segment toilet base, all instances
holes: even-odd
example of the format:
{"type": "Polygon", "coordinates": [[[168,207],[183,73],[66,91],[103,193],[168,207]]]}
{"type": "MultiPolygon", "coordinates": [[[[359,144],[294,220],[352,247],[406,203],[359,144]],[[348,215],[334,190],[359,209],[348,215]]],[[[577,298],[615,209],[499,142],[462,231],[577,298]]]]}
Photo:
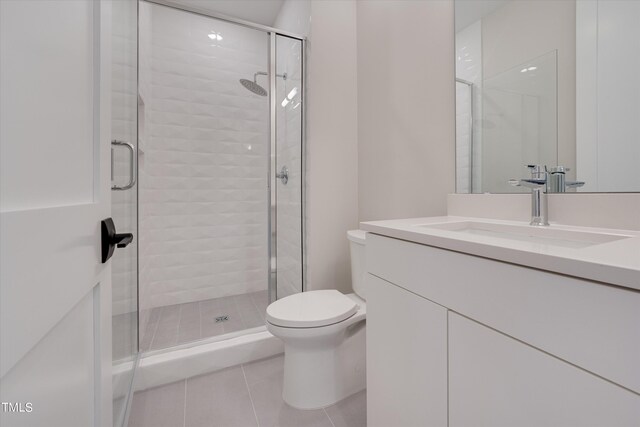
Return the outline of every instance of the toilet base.
{"type": "Polygon", "coordinates": [[[366,332],[364,316],[362,313],[362,320],[357,321],[337,336],[329,336],[317,339],[310,345],[309,340],[285,340],[285,355],[283,399],[286,403],[298,409],[316,409],[330,406],[345,398],[366,388],[366,332]]]}

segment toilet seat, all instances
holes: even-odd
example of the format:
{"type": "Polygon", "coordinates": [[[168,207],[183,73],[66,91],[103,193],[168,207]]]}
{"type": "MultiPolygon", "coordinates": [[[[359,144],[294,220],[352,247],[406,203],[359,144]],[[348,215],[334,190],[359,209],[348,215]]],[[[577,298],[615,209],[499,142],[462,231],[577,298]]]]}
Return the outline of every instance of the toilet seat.
{"type": "Polygon", "coordinates": [[[336,290],[319,290],[317,291],[304,292],[288,296],[269,305],[266,312],[266,321],[276,326],[292,328],[312,328],[326,326],[344,321],[354,315],[359,308],[355,301],[336,290]]]}

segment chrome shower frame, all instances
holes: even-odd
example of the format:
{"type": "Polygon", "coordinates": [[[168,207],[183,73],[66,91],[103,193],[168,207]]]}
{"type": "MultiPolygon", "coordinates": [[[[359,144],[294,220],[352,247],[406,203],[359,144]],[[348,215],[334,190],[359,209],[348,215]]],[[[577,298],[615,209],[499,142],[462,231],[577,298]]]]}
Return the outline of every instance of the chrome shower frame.
{"type": "Polygon", "coordinates": [[[269,82],[269,109],[270,113],[269,128],[269,153],[267,189],[268,197],[268,292],[270,303],[277,299],[277,233],[276,150],[276,78],[280,77],[286,80],[288,75],[276,75],[276,36],[283,36],[301,41],[301,77],[302,96],[301,113],[301,206],[301,243],[302,275],[301,280],[302,292],[306,291],[307,284],[306,231],[306,179],[306,70],[306,37],[302,35],[220,14],[201,8],[166,0],[142,0],[151,3],[216,19],[267,33],[269,37],[268,58],[268,73],[258,72],[254,76],[254,82],[259,74],[267,74],[269,82]]]}
{"type": "MultiPolygon", "coordinates": [[[[258,81],[257,80],[257,76],[259,75],[263,75],[267,76],[270,74],[266,72],[257,72],[255,73],[254,74],[254,82],[258,81]]],[[[276,74],[276,77],[279,77],[286,81],[287,79],[287,74],[285,73],[283,74],[276,74]]]]}

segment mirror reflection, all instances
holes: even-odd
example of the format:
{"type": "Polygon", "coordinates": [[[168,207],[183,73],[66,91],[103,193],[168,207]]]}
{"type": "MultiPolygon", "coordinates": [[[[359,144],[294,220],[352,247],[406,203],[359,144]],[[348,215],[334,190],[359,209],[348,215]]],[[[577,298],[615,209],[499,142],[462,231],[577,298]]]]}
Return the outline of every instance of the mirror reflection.
{"type": "Polygon", "coordinates": [[[545,167],[554,184],[548,192],[640,192],[640,80],[635,76],[640,65],[640,19],[640,2],[623,0],[455,0],[456,118],[456,192],[461,193],[505,193],[528,192],[526,187],[510,185],[509,180],[533,177],[531,165],[545,167]]]}

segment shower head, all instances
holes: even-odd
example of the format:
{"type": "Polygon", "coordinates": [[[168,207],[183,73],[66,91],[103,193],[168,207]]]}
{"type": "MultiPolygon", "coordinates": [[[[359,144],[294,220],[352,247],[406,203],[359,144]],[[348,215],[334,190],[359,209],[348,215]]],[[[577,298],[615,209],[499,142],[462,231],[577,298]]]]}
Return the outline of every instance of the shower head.
{"type": "Polygon", "coordinates": [[[258,95],[261,96],[265,96],[267,95],[267,91],[261,86],[254,81],[249,80],[245,79],[240,79],[240,83],[247,89],[253,93],[258,95]]]}
{"type": "MultiPolygon", "coordinates": [[[[266,76],[269,74],[265,72],[256,72],[254,75],[254,79],[253,81],[245,79],[240,79],[240,83],[247,89],[253,93],[262,96],[267,96],[268,93],[266,89],[265,89],[257,83],[257,76],[262,75],[266,76]]],[[[287,81],[287,74],[285,73],[283,74],[276,74],[276,77],[282,78],[283,80],[287,81]]]]}

